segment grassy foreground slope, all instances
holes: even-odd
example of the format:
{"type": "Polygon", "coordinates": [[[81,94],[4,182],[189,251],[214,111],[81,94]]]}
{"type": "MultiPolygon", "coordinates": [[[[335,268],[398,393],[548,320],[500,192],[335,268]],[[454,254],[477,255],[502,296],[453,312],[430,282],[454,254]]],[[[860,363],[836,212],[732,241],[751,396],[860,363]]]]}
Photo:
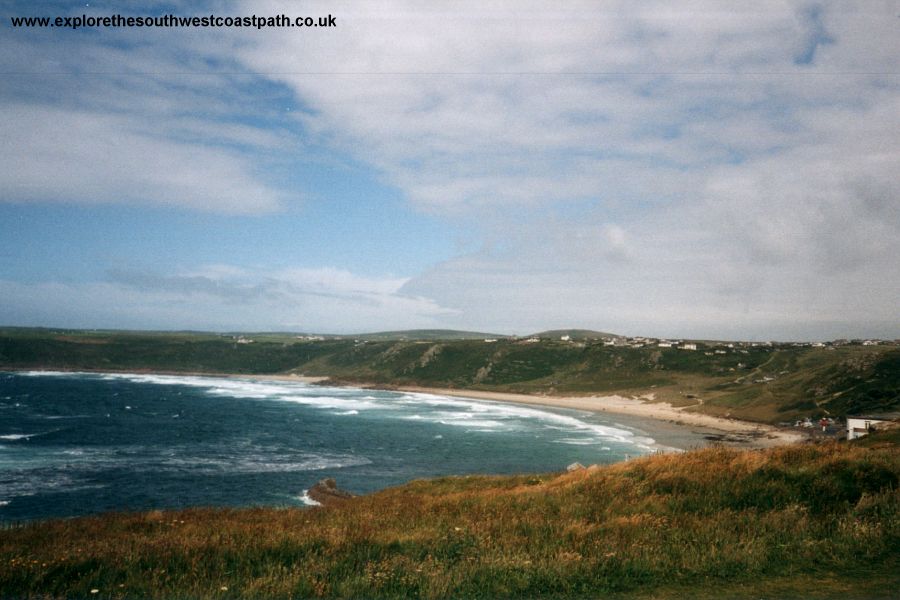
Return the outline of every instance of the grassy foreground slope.
{"type": "Polygon", "coordinates": [[[659,399],[704,412],[764,422],[790,421],[799,417],[900,410],[900,347],[894,344],[875,346],[850,345],[822,348],[785,344],[766,346],[698,342],[696,352],[674,348],[609,346],[598,340],[565,341],[547,338],[535,343],[524,340],[445,339],[430,339],[400,340],[329,339],[311,340],[285,334],[249,337],[235,335],[19,330],[0,330],[0,368],[47,368],[260,374],[293,373],[329,376],[338,381],[394,385],[413,385],[541,394],[652,393],[659,399]]]}
{"type": "Polygon", "coordinates": [[[37,523],[0,531],[0,589],[5,597],[130,598],[265,598],[310,597],[411,598],[595,597],[711,598],[732,597],[890,598],[900,584],[900,434],[885,431],[860,444],[823,443],[752,452],[713,448],[677,455],[661,455],[561,475],[447,478],[413,483],[327,507],[312,509],[193,510],[103,516],[37,523]]]}

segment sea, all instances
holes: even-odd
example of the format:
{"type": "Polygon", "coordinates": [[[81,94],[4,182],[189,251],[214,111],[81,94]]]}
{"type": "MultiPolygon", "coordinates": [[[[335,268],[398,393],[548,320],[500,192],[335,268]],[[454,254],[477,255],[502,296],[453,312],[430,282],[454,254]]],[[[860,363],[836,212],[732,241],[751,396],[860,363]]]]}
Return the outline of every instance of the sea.
{"type": "Polygon", "coordinates": [[[313,385],[264,379],[136,374],[33,371],[0,373],[0,522],[9,523],[119,511],[137,511],[204,506],[240,507],[257,506],[291,507],[313,505],[306,491],[320,479],[333,477],[341,488],[360,495],[417,479],[452,475],[562,472],[570,463],[611,463],[660,450],[644,431],[593,414],[429,394],[313,385]]]}

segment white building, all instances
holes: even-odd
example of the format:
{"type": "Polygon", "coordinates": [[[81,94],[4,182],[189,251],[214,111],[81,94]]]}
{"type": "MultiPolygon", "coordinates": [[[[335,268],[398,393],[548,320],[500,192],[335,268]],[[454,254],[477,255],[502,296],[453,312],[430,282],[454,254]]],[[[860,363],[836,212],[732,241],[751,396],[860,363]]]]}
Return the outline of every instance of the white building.
{"type": "Polygon", "coordinates": [[[900,419],[900,413],[884,413],[875,415],[865,415],[847,416],[847,439],[852,440],[864,436],[887,423],[900,419]]]}
{"type": "Polygon", "coordinates": [[[684,350],[689,350],[696,351],[697,349],[697,345],[693,343],[686,343],[680,348],[684,350]]]}

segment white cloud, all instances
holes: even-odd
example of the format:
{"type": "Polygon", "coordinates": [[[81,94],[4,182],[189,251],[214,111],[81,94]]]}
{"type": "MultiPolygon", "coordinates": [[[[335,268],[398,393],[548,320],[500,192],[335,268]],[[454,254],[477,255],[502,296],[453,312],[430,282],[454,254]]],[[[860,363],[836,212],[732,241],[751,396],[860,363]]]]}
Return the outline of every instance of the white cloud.
{"type": "Polygon", "coordinates": [[[185,273],[165,274],[131,271],[114,271],[105,282],[77,283],[44,282],[32,284],[0,280],[0,294],[5,299],[0,311],[0,323],[25,325],[61,325],[79,327],[97,326],[148,329],[177,329],[311,331],[342,333],[409,327],[432,327],[452,312],[425,298],[400,292],[404,279],[363,277],[343,270],[328,268],[316,269],[252,270],[226,265],[210,265],[185,273]]]}
{"type": "MultiPolygon", "coordinates": [[[[457,325],[527,330],[552,325],[587,325],[692,334],[742,331],[765,337],[789,330],[805,334],[892,323],[900,279],[894,263],[900,237],[897,160],[899,39],[895,34],[896,15],[891,3],[802,3],[773,1],[746,7],[699,1],[687,3],[576,3],[516,2],[429,4],[401,2],[314,4],[308,8],[337,14],[340,29],[301,36],[288,30],[257,39],[240,51],[241,60],[287,84],[315,110],[303,118],[310,128],[376,165],[419,209],[475,222],[490,241],[481,251],[446,262],[409,281],[403,289],[460,310],[457,325]],[[569,216],[568,206],[593,206],[569,216]],[[307,76],[309,70],[343,75],[307,76]]],[[[272,1],[266,7],[276,12],[290,6],[272,1]]]]}
{"type": "MultiPolygon", "coordinates": [[[[471,227],[484,237],[483,250],[448,261],[410,279],[370,279],[328,269],[267,272],[265,277],[199,275],[179,282],[185,293],[202,293],[204,276],[242,297],[286,293],[286,298],[333,298],[304,313],[334,325],[344,305],[361,325],[363,315],[378,321],[380,313],[401,326],[440,322],[467,328],[534,330],[554,325],[586,325],[638,333],[727,333],[779,338],[779,332],[866,330],[893,323],[900,278],[893,259],[899,252],[900,37],[893,2],[789,2],[772,0],[743,7],[718,2],[567,2],[540,1],[233,3],[238,13],[337,15],[338,28],[169,36],[175,47],[138,56],[202,71],[204,56],[259,74],[290,89],[303,109],[295,113],[306,143],[331,147],[373,167],[404,193],[413,207],[471,227]],[[186,47],[199,58],[180,57],[186,47]]],[[[280,197],[262,182],[241,141],[272,155],[300,143],[287,133],[231,124],[215,127],[234,112],[229,103],[253,108],[227,77],[183,81],[153,76],[140,87],[162,101],[158,109],[127,92],[123,82],[135,82],[133,71],[115,79],[121,90],[106,99],[81,89],[75,113],[82,146],[70,146],[41,121],[60,120],[46,107],[21,120],[40,135],[5,126],[25,140],[21,175],[6,173],[8,189],[35,187],[35,197],[60,196],[62,185],[37,176],[57,166],[79,184],[65,188],[81,200],[91,197],[157,202],[191,196],[196,208],[244,213],[275,209],[280,197]],[[170,125],[157,138],[136,124],[142,110],[165,116],[170,125]],[[158,176],[141,178],[143,156],[162,157],[150,170],[158,176]],[[122,131],[122,152],[102,161],[122,131]],[[208,116],[184,108],[209,100],[208,116]]],[[[127,64],[133,54],[92,50],[101,70],[127,64]]],[[[18,160],[13,145],[0,146],[4,159],[18,160]]],[[[48,65],[60,58],[52,53],[39,59],[48,65]]],[[[280,323],[295,322],[275,309],[280,323]]]]}
{"type": "Polygon", "coordinates": [[[39,106],[7,105],[4,109],[6,117],[0,124],[0,160],[5,166],[0,176],[0,184],[5,190],[4,199],[8,201],[43,201],[97,203],[144,203],[237,214],[271,212],[279,207],[279,194],[258,182],[244,159],[237,154],[203,144],[181,143],[155,135],[130,118],[39,106]]]}
{"type": "Polygon", "coordinates": [[[821,110],[806,117],[808,128],[817,139],[816,143],[799,146],[739,165],[719,168],[712,172],[706,183],[706,211],[710,222],[723,228],[732,249],[742,252],[754,262],[796,266],[815,275],[865,268],[879,273],[878,278],[898,285],[900,278],[893,263],[900,252],[900,170],[900,148],[896,143],[897,124],[900,113],[900,98],[894,97],[865,108],[821,110]]]}
{"type": "Polygon", "coordinates": [[[246,88],[258,78],[225,75],[204,61],[223,50],[215,43],[204,48],[196,38],[210,40],[202,32],[193,37],[158,30],[121,32],[104,31],[102,36],[68,36],[60,31],[52,44],[26,30],[17,30],[0,41],[0,67],[8,74],[0,98],[0,146],[2,202],[30,202],[158,205],[225,214],[257,214],[274,212],[303,193],[278,191],[270,174],[282,153],[303,150],[288,131],[266,122],[273,109],[265,102],[259,102],[246,88]],[[250,109],[254,119],[245,119],[250,109]]]}

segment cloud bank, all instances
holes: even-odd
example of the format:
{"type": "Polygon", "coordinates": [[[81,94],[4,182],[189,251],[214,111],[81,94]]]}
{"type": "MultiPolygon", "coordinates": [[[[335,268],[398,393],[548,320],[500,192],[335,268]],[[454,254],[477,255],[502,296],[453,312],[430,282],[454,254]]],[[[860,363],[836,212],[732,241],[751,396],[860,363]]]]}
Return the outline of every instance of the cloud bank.
{"type": "Polygon", "coordinates": [[[0,280],[0,294],[5,298],[3,311],[8,319],[30,325],[81,327],[95,327],[97,323],[113,328],[182,329],[228,331],[238,330],[349,333],[370,329],[374,321],[388,328],[431,327],[453,312],[436,305],[433,301],[401,292],[405,279],[364,277],[342,270],[324,268],[318,269],[249,270],[227,265],[209,265],[190,272],[167,274],[146,271],[118,270],[110,272],[105,281],[88,283],[22,283],[0,280]],[[60,307],[59,298],[65,298],[65,305],[60,307]]]}
{"type": "MultiPolygon", "coordinates": [[[[299,109],[264,126],[261,120],[212,139],[208,132],[235,119],[223,98],[246,102],[245,94],[221,72],[205,82],[152,81],[153,97],[163,99],[184,124],[153,133],[136,125],[138,115],[159,110],[147,107],[115,109],[91,98],[92,113],[72,112],[81,143],[67,148],[44,123],[62,119],[54,106],[28,104],[8,129],[29,140],[3,185],[21,200],[180,202],[188,208],[253,214],[281,209],[288,191],[259,176],[255,166],[281,148],[325,148],[371,167],[404,195],[411,208],[475,233],[478,247],[395,282],[371,310],[327,302],[314,312],[322,330],[344,318],[365,330],[430,324],[523,332],[560,325],[662,335],[769,338],[863,335],[900,336],[895,306],[900,295],[900,147],[900,44],[891,2],[766,2],[741,7],[722,2],[488,2],[304,2],[304,13],[337,15],[337,30],[273,30],[194,38],[189,49],[290,93],[299,109]],[[39,177],[55,165],[79,183],[64,190],[39,177]],[[121,132],[122,153],[94,171],[104,151],[115,147],[112,131],[121,132]],[[165,156],[141,179],[133,156],[165,156]],[[208,115],[186,109],[195,96],[213,99],[208,115]],[[412,309],[404,322],[401,305],[412,309]]],[[[181,56],[186,36],[179,37],[174,51],[156,57],[157,45],[140,56],[201,69],[181,56]]],[[[256,14],[295,13],[296,3],[252,2],[256,14]]],[[[270,302],[282,288],[263,286],[247,302],[270,302]]],[[[0,148],[5,160],[17,160],[10,145],[0,148]]],[[[233,11],[249,10],[250,4],[228,3],[233,11]]],[[[281,329],[296,321],[280,312],[281,329]]]]}

